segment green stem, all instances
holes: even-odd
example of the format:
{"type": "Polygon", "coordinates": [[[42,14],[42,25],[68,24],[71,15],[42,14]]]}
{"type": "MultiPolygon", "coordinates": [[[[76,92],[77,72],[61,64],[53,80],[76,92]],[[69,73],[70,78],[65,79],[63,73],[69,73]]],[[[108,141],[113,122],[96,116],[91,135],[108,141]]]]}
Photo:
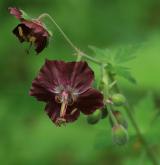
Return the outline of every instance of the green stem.
{"type": "Polygon", "coordinates": [[[113,114],[111,108],[111,106],[109,105],[107,105],[107,110],[109,114],[109,116],[110,116],[113,123],[113,126],[118,126],[119,125],[117,120],[113,114]]]}
{"type": "Polygon", "coordinates": [[[77,57],[76,62],[78,62],[82,60],[82,56],[79,54],[77,54],[77,57]]]}
{"type": "Polygon", "coordinates": [[[88,60],[89,60],[97,64],[101,65],[101,62],[98,60],[94,58],[89,56],[76,47],[74,44],[65,33],[61,28],[56,22],[55,19],[52,19],[54,18],[47,13],[45,13],[41,14],[38,18],[38,20],[42,20],[44,18],[49,18],[59,31],[62,35],[64,38],[68,43],[76,52],[77,54],[82,56],[88,60]]]}
{"type": "Polygon", "coordinates": [[[45,13],[41,14],[38,18],[38,20],[42,20],[42,19],[47,17],[48,18],[49,18],[59,31],[63,36],[65,39],[73,49],[77,52],[79,52],[79,50],[68,37],[61,28],[52,17],[52,15],[51,17],[48,13],[45,13]]]}
{"type": "Polygon", "coordinates": [[[107,108],[108,113],[112,121],[114,126],[115,126],[119,125],[117,120],[115,116],[114,116],[112,112],[111,103],[108,103],[107,101],[109,97],[110,92],[109,89],[109,78],[107,72],[105,68],[106,65],[102,64],[101,67],[101,80],[103,84],[103,89],[104,101],[107,108]]]}
{"type": "Polygon", "coordinates": [[[82,57],[83,56],[77,55],[77,57],[76,62],[77,62],[81,61],[82,57]]]}
{"type": "Polygon", "coordinates": [[[81,55],[82,56],[88,60],[99,65],[102,65],[102,62],[88,55],[81,51],[80,53],[81,55]]]}

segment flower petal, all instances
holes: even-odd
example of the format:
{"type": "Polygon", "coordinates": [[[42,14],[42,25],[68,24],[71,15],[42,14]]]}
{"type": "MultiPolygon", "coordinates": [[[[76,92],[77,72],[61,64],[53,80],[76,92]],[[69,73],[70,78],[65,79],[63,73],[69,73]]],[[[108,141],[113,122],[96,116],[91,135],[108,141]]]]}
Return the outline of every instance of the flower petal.
{"type": "Polygon", "coordinates": [[[48,42],[48,38],[43,36],[38,36],[38,34],[35,42],[35,49],[37,53],[37,54],[41,52],[46,46],[47,48],[48,42]]]}
{"type": "Polygon", "coordinates": [[[84,93],[80,95],[77,101],[77,106],[79,110],[83,113],[87,115],[90,114],[92,114],[95,110],[103,107],[104,106],[103,101],[103,95],[98,91],[92,88],[89,89],[89,90],[84,93]]]}
{"type": "Polygon", "coordinates": [[[18,8],[14,7],[10,7],[8,8],[10,13],[10,14],[15,16],[17,19],[21,19],[22,17],[22,13],[18,8]]]}
{"type": "Polygon", "coordinates": [[[65,117],[67,123],[68,122],[75,122],[73,121],[77,120],[78,116],[79,118],[80,112],[76,107],[72,106],[68,106],[67,109],[65,117]]]}
{"type": "Polygon", "coordinates": [[[94,77],[94,72],[91,70],[86,62],[80,61],[82,62],[71,62],[67,63],[67,67],[66,69],[68,73],[68,78],[70,82],[70,84],[72,88],[77,90],[79,92],[77,93],[82,93],[89,89],[93,81],[94,77]]]}
{"type": "Polygon", "coordinates": [[[43,80],[48,84],[49,84],[52,89],[54,89],[54,87],[61,86],[61,85],[66,86],[67,84],[67,75],[65,74],[66,72],[66,63],[62,61],[54,61],[46,60],[45,64],[44,65],[41,69],[39,75],[40,81],[44,81],[43,80]]]}
{"type": "Polygon", "coordinates": [[[57,87],[64,86],[65,86],[67,81],[66,80],[67,76],[66,78],[65,72],[66,70],[65,63],[61,61],[52,61],[46,60],[45,64],[44,65],[41,69],[38,75],[33,81],[32,86],[30,91],[30,95],[33,96],[35,96],[38,100],[42,101],[46,101],[48,98],[50,101],[49,97],[55,93],[56,93],[56,91],[57,87]]]}
{"type": "Polygon", "coordinates": [[[22,23],[26,26],[31,29],[33,34],[37,34],[41,36],[49,37],[49,33],[48,32],[45,28],[45,27],[42,23],[35,20],[22,20],[21,23],[22,23]]]}
{"type": "Polygon", "coordinates": [[[46,105],[45,110],[47,113],[50,119],[55,123],[57,119],[60,115],[60,106],[56,103],[53,101],[54,102],[50,102],[46,105]]]}
{"type": "Polygon", "coordinates": [[[49,92],[46,88],[42,87],[44,86],[40,84],[38,79],[34,79],[36,80],[33,80],[31,89],[30,90],[29,95],[32,96],[36,97],[38,99],[36,100],[48,102],[50,100],[54,100],[54,96],[55,97],[53,93],[49,92]]]}

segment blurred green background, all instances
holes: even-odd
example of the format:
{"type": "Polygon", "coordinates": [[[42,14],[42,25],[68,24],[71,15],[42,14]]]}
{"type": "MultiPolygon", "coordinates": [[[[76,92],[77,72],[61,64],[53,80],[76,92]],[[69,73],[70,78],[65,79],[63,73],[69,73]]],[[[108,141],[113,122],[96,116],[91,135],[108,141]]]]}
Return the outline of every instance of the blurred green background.
{"type": "MultiPolygon", "coordinates": [[[[151,165],[150,159],[146,154],[133,129],[129,122],[129,133],[130,139],[127,145],[123,146],[117,146],[112,143],[111,133],[111,129],[107,119],[101,121],[96,125],[87,125],[86,118],[83,114],[75,123],[69,124],[65,127],[57,128],[49,119],[44,110],[44,104],[36,101],[27,94],[29,90],[33,79],[46,58],[50,59],[73,60],[72,56],[73,52],[54,26],[48,21],[46,22],[53,33],[53,37],[48,48],[43,51],[40,56],[35,56],[34,51],[28,55],[24,52],[29,44],[20,44],[11,31],[17,25],[18,21],[8,13],[7,7],[11,6],[15,6],[22,9],[32,16],[36,17],[40,14],[46,12],[53,16],[57,22],[68,35],[76,45],[86,52],[90,52],[87,45],[95,45],[101,48],[107,47],[111,47],[123,44],[127,44],[144,43],[143,47],[136,52],[137,58],[127,65],[132,68],[132,73],[138,81],[137,85],[133,85],[122,79],[118,79],[121,87],[134,107],[134,114],[138,124],[143,134],[158,158],[160,155],[160,126],[159,122],[160,90],[160,52],[160,0],[55,0],[29,0],[25,1],[19,0],[1,0],[0,5],[0,67],[1,72],[0,91],[0,164],[5,165],[33,165],[37,164],[42,165],[49,165],[53,164],[61,165],[65,164],[72,165],[90,164],[101,165],[143,165],[151,165]]],[[[92,64],[89,65],[96,71],[96,67],[92,64]]]]}

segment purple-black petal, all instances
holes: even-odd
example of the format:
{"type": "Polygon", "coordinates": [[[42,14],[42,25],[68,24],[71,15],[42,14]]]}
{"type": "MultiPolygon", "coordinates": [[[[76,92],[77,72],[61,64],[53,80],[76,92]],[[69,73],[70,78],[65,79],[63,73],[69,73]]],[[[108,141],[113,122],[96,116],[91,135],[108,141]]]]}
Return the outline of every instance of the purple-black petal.
{"type": "Polygon", "coordinates": [[[90,68],[86,62],[82,61],[80,62],[71,62],[67,63],[67,67],[66,69],[68,74],[68,78],[70,82],[70,86],[74,89],[75,89],[79,92],[77,93],[82,93],[89,89],[94,79],[94,73],[90,68]]]}
{"type": "Polygon", "coordinates": [[[48,43],[48,38],[44,36],[38,36],[38,34],[36,34],[37,37],[35,43],[35,50],[37,53],[37,54],[41,52],[43,49],[47,47],[48,43]]]}
{"type": "MultiPolygon", "coordinates": [[[[50,119],[56,124],[57,124],[56,122],[59,117],[60,119],[60,111],[61,105],[56,103],[55,101],[51,101],[53,102],[48,102],[45,108],[45,110],[47,113],[50,119]]],[[[66,114],[63,119],[65,119],[65,123],[72,122],[76,120],[77,120],[78,116],[79,118],[80,112],[79,110],[78,112],[78,110],[73,113],[71,112],[75,109],[74,108],[73,106],[68,106],[67,109],[66,114]]]]}
{"type": "Polygon", "coordinates": [[[77,106],[79,110],[83,113],[87,115],[91,114],[97,109],[99,109],[103,107],[104,105],[103,100],[103,96],[98,90],[91,88],[89,90],[80,95],[77,101],[77,106]]]}
{"type": "Polygon", "coordinates": [[[41,36],[49,37],[49,33],[48,32],[45,28],[43,24],[39,21],[33,20],[22,20],[21,23],[22,23],[26,26],[31,29],[33,34],[37,34],[41,36]]]}
{"type": "Polygon", "coordinates": [[[46,60],[45,64],[44,65],[41,69],[37,77],[33,80],[31,90],[30,89],[30,94],[31,96],[35,96],[38,100],[45,101],[50,100],[49,96],[55,92],[56,88],[62,85],[65,86],[66,84],[66,78],[64,73],[66,68],[63,66],[65,66],[64,62],[58,61],[52,61],[46,60]],[[41,98],[41,95],[45,97],[41,98]]]}
{"type": "Polygon", "coordinates": [[[37,79],[33,80],[31,89],[30,90],[29,95],[32,96],[36,97],[37,100],[41,101],[48,102],[48,101],[53,99],[54,101],[54,97],[55,97],[53,93],[48,90],[46,89],[48,88],[43,87],[43,84],[39,83],[39,79],[35,78],[37,79]]]}

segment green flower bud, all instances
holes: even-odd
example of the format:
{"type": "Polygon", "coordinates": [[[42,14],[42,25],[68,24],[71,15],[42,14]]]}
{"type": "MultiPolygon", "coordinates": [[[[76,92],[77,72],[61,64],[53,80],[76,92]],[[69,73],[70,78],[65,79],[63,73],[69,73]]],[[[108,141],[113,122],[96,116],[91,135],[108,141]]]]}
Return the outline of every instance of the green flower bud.
{"type": "Polygon", "coordinates": [[[102,114],[101,110],[96,110],[95,112],[90,115],[87,116],[87,122],[90,124],[96,124],[101,118],[102,114]]]}
{"type": "Polygon", "coordinates": [[[126,99],[122,94],[118,93],[117,94],[113,94],[111,98],[111,99],[114,104],[114,105],[119,106],[123,105],[126,101],[126,99]]]}
{"type": "MultiPolygon", "coordinates": [[[[128,123],[127,122],[120,111],[116,110],[117,111],[112,111],[112,112],[118,123],[118,124],[122,125],[125,129],[128,129],[128,123]]],[[[109,121],[112,127],[114,126],[114,124],[111,118],[112,117],[109,117],[109,121]]]]}
{"type": "Polygon", "coordinates": [[[128,141],[128,133],[126,129],[121,125],[119,124],[120,125],[115,125],[112,129],[112,138],[114,143],[118,145],[123,145],[127,143],[128,141]]]}

